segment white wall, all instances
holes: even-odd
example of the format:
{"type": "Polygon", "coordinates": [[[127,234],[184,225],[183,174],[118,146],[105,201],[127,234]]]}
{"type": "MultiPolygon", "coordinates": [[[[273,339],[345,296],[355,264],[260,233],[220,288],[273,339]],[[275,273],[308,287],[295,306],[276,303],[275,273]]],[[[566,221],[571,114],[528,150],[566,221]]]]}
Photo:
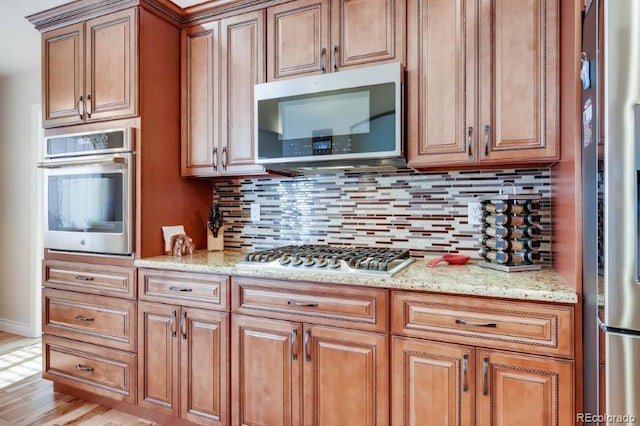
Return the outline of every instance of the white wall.
{"type": "MultiPolygon", "coordinates": [[[[35,146],[37,141],[36,104],[40,104],[41,96],[40,66],[24,70],[17,74],[0,77],[0,294],[0,330],[24,335],[35,336],[40,332],[39,282],[39,253],[38,243],[41,230],[38,226],[38,200],[36,188],[37,179],[35,146]]],[[[34,37],[39,38],[38,32],[34,31],[34,37]]],[[[39,51],[34,49],[34,54],[39,55],[39,51]]]]}

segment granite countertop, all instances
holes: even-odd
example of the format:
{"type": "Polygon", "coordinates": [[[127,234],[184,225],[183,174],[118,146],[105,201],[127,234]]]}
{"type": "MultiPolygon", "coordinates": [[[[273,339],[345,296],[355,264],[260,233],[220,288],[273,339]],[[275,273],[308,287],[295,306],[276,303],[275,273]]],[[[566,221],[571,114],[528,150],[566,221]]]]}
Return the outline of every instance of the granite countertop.
{"type": "Polygon", "coordinates": [[[199,251],[192,255],[180,257],[162,256],[136,260],[135,266],[140,267],[191,272],[210,273],[259,278],[268,278],[325,283],[345,284],[396,289],[430,291],[444,293],[493,297],[572,304],[577,303],[577,294],[552,268],[535,271],[508,273],[481,267],[474,262],[459,266],[448,265],[443,262],[434,268],[426,268],[424,259],[417,259],[406,268],[392,277],[358,276],[336,273],[318,273],[295,269],[287,270],[249,269],[235,265],[243,260],[245,253],[237,251],[208,252],[199,251]]]}

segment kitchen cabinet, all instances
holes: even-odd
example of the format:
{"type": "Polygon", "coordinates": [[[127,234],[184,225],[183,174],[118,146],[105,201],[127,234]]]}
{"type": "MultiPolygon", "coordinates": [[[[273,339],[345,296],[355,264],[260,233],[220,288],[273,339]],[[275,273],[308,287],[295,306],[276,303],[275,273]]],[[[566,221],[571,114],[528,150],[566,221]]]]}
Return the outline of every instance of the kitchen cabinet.
{"type": "Polygon", "coordinates": [[[232,397],[232,424],[271,425],[300,425],[302,418],[302,356],[301,352],[302,324],[294,322],[251,317],[233,314],[232,319],[231,335],[232,343],[232,397]]]}
{"type": "Polygon", "coordinates": [[[557,0],[544,0],[537,2],[517,2],[506,0],[463,0],[452,2],[420,0],[409,3],[408,41],[408,160],[411,168],[437,168],[497,166],[555,162],[559,154],[559,21],[557,0]]]}
{"type": "Polygon", "coordinates": [[[267,9],[267,81],[297,76],[317,74],[376,63],[397,61],[404,63],[405,0],[297,0],[292,2],[274,6],[267,9]]]}
{"type": "Polygon", "coordinates": [[[393,341],[391,370],[392,374],[392,424],[403,425],[409,424],[413,425],[430,424],[471,426],[475,425],[475,374],[475,351],[473,347],[448,344],[426,340],[412,339],[394,336],[393,341]]]}
{"type": "Polygon", "coordinates": [[[228,314],[201,309],[144,302],[139,302],[139,333],[140,339],[139,356],[139,406],[173,416],[179,417],[197,424],[214,425],[227,424],[228,384],[227,374],[228,356],[228,314]]]}
{"type": "Polygon", "coordinates": [[[43,33],[42,37],[43,79],[43,124],[45,128],[133,116],[137,115],[137,28],[137,8],[130,8],[43,33]]]}
{"type": "Polygon", "coordinates": [[[380,289],[353,289],[327,285],[284,282],[233,277],[232,282],[232,359],[239,361],[232,364],[233,412],[232,424],[302,424],[335,425],[349,418],[350,424],[375,425],[388,425],[388,391],[389,387],[388,364],[388,334],[360,330],[359,321],[367,317],[375,319],[368,324],[363,320],[365,330],[386,327],[386,291],[380,289]],[[334,316],[337,323],[354,329],[317,324],[329,320],[334,316]],[[349,293],[355,290],[360,294],[349,293]]]}
{"type": "Polygon", "coordinates": [[[137,322],[137,303],[135,299],[135,268],[51,260],[43,260],[43,298],[42,302],[43,338],[43,377],[59,384],[67,385],[80,390],[135,405],[137,388],[137,322]]]}
{"type": "Polygon", "coordinates": [[[572,374],[573,366],[571,362],[560,360],[538,358],[534,356],[514,354],[488,350],[478,350],[476,360],[476,385],[477,423],[483,425],[504,424],[573,425],[575,421],[573,410],[574,399],[572,374]]]}
{"type": "Polygon", "coordinates": [[[516,306],[506,301],[484,301],[472,298],[400,292],[393,292],[392,318],[393,349],[391,366],[392,386],[392,418],[394,424],[417,424],[430,423],[458,425],[528,424],[551,425],[571,425],[574,420],[573,322],[571,309],[567,307],[520,303],[516,306]]]}
{"type": "Polygon", "coordinates": [[[232,16],[221,20],[189,27],[182,30],[182,58],[181,62],[182,88],[182,102],[181,171],[183,176],[209,176],[265,174],[264,167],[255,164],[253,97],[253,88],[255,84],[264,82],[265,76],[264,51],[264,11],[255,11],[232,16]]]}
{"type": "Polygon", "coordinates": [[[228,313],[222,311],[228,302],[225,288],[229,280],[217,276],[142,269],[139,274],[140,298],[138,316],[139,354],[138,405],[160,413],[181,418],[194,423],[206,425],[228,425],[229,394],[229,322],[228,313]],[[211,309],[203,309],[195,306],[207,306],[211,309]]]}

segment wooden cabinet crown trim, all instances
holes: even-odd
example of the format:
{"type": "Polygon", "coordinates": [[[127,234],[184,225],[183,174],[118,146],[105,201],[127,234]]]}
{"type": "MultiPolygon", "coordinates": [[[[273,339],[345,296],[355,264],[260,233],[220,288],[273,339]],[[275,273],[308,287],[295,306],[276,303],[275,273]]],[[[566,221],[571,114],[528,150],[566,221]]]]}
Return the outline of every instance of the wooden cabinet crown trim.
{"type": "Polygon", "coordinates": [[[152,11],[162,17],[176,26],[180,26],[182,21],[182,9],[168,0],[81,0],[33,14],[26,17],[29,22],[35,26],[41,33],[76,23],[81,22],[107,14],[136,6],[142,6],[152,11]]]}
{"type": "Polygon", "coordinates": [[[45,32],[132,7],[141,6],[160,16],[178,27],[188,27],[244,12],[260,9],[286,2],[291,0],[214,0],[182,9],[170,0],[80,0],[29,15],[25,18],[40,32],[45,32]]]}

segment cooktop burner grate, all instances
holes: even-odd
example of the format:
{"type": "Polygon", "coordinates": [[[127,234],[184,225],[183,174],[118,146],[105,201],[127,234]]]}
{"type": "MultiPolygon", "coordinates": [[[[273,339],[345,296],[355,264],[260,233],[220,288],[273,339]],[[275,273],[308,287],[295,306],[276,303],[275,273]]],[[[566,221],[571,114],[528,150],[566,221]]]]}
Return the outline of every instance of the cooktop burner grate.
{"type": "Polygon", "coordinates": [[[341,247],[321,245],[291,245],[283,247],[258,251],[247,254],[243,262],[237,265],[241,267],[278,269],[297,268],[317,272],[338,272],[351,274],[391,276],[410,264],[413,260],[409,255],[409,250],[378,248],[356,247],[341,247]]]}

